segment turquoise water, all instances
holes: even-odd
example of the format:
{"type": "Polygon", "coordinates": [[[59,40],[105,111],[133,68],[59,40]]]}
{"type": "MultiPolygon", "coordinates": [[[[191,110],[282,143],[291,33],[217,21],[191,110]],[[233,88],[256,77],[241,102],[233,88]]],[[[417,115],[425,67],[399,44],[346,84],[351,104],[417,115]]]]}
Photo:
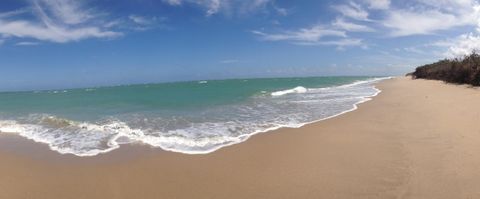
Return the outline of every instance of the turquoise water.
{"type": "Polygon", "coordinates": [[[81,156],[95,155],[113,150],[124,144],[139,142],[172,151],[187,153],[207,153],[229,145],[241,142],[254,134],[282,127],[297,127],[310,122],[333,116],[352,109],[356,104],[379,92],[372,85],[379,78],[367,77],[310,77],[306,78],[276,78],[254,79],[216,80],[153,84],[132,85],[111,87],[23,92],[10,92],[0,93],[0,131],[5,132],[17,133],[27,138],[49,145],[51,149],[63,153],[69,153],[81,156]]]}

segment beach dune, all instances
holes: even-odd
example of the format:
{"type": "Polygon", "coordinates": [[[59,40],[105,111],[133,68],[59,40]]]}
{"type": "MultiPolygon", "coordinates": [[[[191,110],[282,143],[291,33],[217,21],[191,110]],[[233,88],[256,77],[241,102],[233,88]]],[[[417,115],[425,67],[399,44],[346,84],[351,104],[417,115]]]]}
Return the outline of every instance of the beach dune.
{"type": "Polygon", "coordinates": [[[275,198],[411,198],[480,198],[480,90],[463,86],[447,84],[438,81],[412,80],[408,78],[395,78],[383,81],[376,86],[383,91],[372,100],[361,104],[357,110],[326,120],[295,129],[286,128],[254,136],[246,142],[223,148],[207,155],[189,155],[167,152],[141,145],[124,146],[112,152],[92,157],[78,157],[71,155],[62,155],[49,150],[47,146],[4,133],[0,137],[0,199],[33,198],[39,199],[72,198],[104,199],[109,198],[275,198]]]}

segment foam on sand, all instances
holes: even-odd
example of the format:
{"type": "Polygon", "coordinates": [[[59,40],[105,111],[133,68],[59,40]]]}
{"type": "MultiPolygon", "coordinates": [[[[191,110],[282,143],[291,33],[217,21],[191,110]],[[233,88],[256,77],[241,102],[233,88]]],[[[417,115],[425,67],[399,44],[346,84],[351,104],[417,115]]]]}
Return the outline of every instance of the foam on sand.
{"type": "Polygon", "coordinates": [[[191,154],[203,154],[212,152],[223,147],[243,142],[253,135],[274,130],[283,127],[297,128],[306,124],[334,117],[356,109],[358,104],[369,100],[380,92],[373,84],[387,78],[375,78],[364,81],[358,81],[350,84],[320,88],[307,88],[299,86],[292,89],[273,92],[269,95],[254,96],[244,103],[220,106],[206,110],[196,117],[192,116],[173,117],[136,115],[120,118],[113,117],[92,122],[80,121],[74,121],[53,115],[41,114],[33,114],[13,120],[12,119],[0,120],[0,132],[14,133],[37,142],[46,144],[53,150],[63,154],[73,154],[79,156],[93,156],[115,150],[123,144],[142,143],[169,151],[191,154]]]}

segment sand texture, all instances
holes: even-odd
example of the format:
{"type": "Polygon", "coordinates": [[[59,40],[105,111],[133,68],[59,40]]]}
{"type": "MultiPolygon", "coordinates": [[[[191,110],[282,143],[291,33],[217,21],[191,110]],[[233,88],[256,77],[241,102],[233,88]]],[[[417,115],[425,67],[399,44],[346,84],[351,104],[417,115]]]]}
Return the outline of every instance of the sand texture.
{"type": "Polygon", "coordinates": [[[480,90],[463,86],[447,84],[438,81],[412,80],[405,78],[396,78],[381,82],[376,86],[383,91],[372,100],[360,105],[358,110],[333,118],[296,129],[283,129],[254,136],[246,142],[225,148],[207,155],[188,155],[163,151],[140,145],[124,146],[113,152],[93,157],[77,157],[70,155],[61,155],[49,150],[47,146],[4,133],[0,137],[0,199],[75,199],[166,198],[204,199],[303,198],[327,199],[338,198],[421,198],[444,199],[463,198],[480,198],[480,90]]]}

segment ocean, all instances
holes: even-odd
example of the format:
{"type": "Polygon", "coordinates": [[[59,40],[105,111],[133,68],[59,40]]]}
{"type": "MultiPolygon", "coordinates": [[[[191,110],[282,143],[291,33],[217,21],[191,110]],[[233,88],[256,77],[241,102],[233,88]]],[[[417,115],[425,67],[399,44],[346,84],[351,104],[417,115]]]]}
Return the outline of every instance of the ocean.
{"type": "Polygon", "coordinates": [[[302,78],[278,78],[215,80],[133,85],[76,89],[0,93],[0,133],[14,133],[37,142],[47,144],[53,150],[63,154],[73,154],[79,156],[93,156],[111,151],[130,143],[141,143],[169,151],[191,154],[203,154],[212,152],[223,147],[242,142],[253,135],[285,127],[297,128],[309,123],[333,117],[355,109],[357,104],[368,100],[380,92],[373,84],[389,77],[306,77],[302,78]]]}

